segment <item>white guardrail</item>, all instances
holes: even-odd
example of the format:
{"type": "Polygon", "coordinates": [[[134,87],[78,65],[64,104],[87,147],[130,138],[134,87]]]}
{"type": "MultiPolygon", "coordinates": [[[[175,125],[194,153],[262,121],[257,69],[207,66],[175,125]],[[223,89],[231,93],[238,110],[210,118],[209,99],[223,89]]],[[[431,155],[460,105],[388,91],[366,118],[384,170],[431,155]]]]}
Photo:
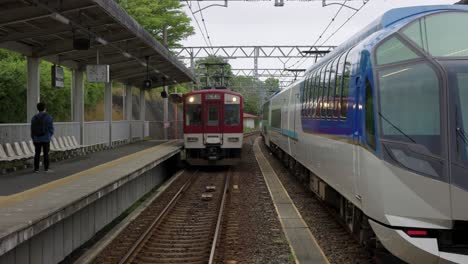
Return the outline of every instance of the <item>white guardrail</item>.
{"type": "MultiPolygon", "coordinates": [[[[113,121],[111,126],[112,132],[111,134],[109,130],[109,123],[105,121],[100,121],[84,122],[84,129],[83,142],[80,142],[81,145],[88,145],[105,144],[110,142],[109,137],[112,133],[112,141],[135,140],[141,139],[150,135],[150,127],[148,121],[129,121],[126,120],[122,121],[113,121]]],[[[30,134],[30,123],[15,123],[13,124],[0,124],[0,144],[25,141],[29,141],[31,139],[30,134]]],[[[80,124],[77,122],[54,122],[55,136],[59,137],[64,136],[75,136],[76,139],[80,140],[80,124]]]]}

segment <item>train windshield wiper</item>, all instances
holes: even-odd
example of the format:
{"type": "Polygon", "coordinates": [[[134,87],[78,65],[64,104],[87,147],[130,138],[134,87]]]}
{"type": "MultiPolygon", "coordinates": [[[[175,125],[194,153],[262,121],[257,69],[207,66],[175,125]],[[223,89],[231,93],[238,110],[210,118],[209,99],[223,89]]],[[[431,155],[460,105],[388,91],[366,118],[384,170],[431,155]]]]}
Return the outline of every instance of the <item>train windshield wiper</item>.
{"type": "Polygon", "coordinates": [[[462,128],[458,127],[457,128],[456,127],[457,135],[462,139],[466,146],[467,144],[468,146],[468,137],[466,133],[462,128]]]}
{"type": "Polygon", "coordinates": [[[383,115],[380,111],[379,114],[378,112],[379,116],[394,128],[404,136],[410,140],[411,142],[416,143],[418,143],[415,140],[405,133],[398,127],[389,120],[384,116],[383,115]]]}

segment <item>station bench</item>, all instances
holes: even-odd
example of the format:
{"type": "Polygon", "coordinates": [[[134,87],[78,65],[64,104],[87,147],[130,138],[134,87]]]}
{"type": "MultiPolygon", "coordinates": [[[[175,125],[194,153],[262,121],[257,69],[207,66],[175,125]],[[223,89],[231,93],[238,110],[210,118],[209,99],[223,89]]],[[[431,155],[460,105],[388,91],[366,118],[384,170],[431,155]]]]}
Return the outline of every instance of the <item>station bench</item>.
{"type": "MultiPolygon", "coordinates": [[[[23,141],[21,142],[7,143],[3,145],[0,144],[0,172],[3,174],[11,170],[15,170],[21,168],[29,167],[33,164],[30,161],[34,158],[35,148],[33,143],[31,140],[27,142],[23,141]]],[[[50,143],[50,160],[61,160],[85,154],[88,151],[93,151],[93,149],[79,145],[75,137],[73,136],[65,136],[61,137],[53,137],[50,143]]]]}

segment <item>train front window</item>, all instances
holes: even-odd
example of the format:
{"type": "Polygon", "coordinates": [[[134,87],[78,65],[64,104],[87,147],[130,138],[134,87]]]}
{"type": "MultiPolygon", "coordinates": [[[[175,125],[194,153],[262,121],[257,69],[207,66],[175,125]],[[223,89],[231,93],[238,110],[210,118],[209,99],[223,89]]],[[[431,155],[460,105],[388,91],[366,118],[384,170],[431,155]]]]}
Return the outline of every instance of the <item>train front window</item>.
{"type": "Polygon", "coordinates": [[[240,105],[241,101],[239,96],[229,94],[225,94],[224,99],[224,124],[228,126],[236,126],[240,125],[240,105]]]}
{"type": "Polygon", "coordinates": [[[419,63],[417,64],[400,66],[387,68],[379,71],[378,77],[379,81],[379,90],[380,106],[377,114],[380,121],[381,133],[382,140],[384,139],[418,145],[427,152],[440,155],[442,151],[441,139],[440,104],[440,95],[439,80],[435,71],[426,63],[419,63]]]}
{"type": "Polygon", "coordinates": [[[207,125],[210,126],[218,126],[219,124],[219,109],[218,105],[208,105],[207,108],[207,125]]]}
{"type": "Polygon", "coordinates": [[[419,19],[403,29],[402,33],[410,39],[423,50],[435,57],[459,57],[468,56],[468,35],[466,32],[466,25],[468,25],[468,14],[465,12],[445,12],[426,16],[419,19]]]}
{"type": "Polygon", "coordinates": [[[191,95],[186,98],[186,125],[189,126],[197,126],[201,125],[202,114],[201,99],[200,95],[191,95]]]}
{"type": "Polygon", "coordinates": [[[240,105],[228,104],[226,104],[225,107],[224,113],[225,121],[225,125],[231,126],[235,126],[240,124],[240,105]]]}
{"type": "Polygon", "coordinates": [[[468,163],[468,104],[465,102],[468,102],[468,61],[464,60],[458,60],[454,61],[441,61],[447,71],[449,84],[449,88],[453,97],[451,106],[454,108],[454,115],[455,121],[452,129],[452,133],[455,133],[454,137],[456,138],[456,158],[468,163]]]}

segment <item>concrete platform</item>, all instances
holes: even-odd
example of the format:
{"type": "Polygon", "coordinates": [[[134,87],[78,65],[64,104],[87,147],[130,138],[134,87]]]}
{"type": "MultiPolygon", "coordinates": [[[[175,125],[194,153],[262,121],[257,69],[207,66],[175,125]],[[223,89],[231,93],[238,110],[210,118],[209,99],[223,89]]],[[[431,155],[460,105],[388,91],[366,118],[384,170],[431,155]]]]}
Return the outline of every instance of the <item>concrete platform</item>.
{"type": "Polygon", "coordinates": [[[296,263],[325,264],[329,264],[328,260],[319,246],[309,228],[301,216],[278,177],[271,166],[268,161],[264,156],[259,146],[259,141],[258,137],[254,144],[254,152],[267,185],[274,204],[284,232],[296,259],[296,263]]]}
{"type": "Polygon", "coordinates": [[[0,175],[0,197],[7,196],[25,191],[50,182],[55,180],[60,179],[79,172],[128,155],[137,152],[162,144],[165,141],[154,141],[142,141],[117,147],[112,149],[91,153],[87,155],[77,157],[56,162],[51,162],[50,167],[53,173],[46,173],[42,171],[42,166],[40,172],[36,174],[32,172],[31,168],[26,169],[4,175],[0,175]]]}
{"type": "Polygon", "coordinates": [[[158,145],[158,142],[145,142],[100,153],[95,153],[85,159],[78,159],[74,161],[52,164],[55,173],[49,174],[42,173],[36,174],[31,174],[20,172],[0,178],[0,192],[4,195],[0,197],[0,263],[57,263],[61,261],[75,249],[79,247],[105,226],[113,220],[137,200],[157,185],[161,184],[174,166],[165,162],[180,152],[181,145],[174,141],[158,145]],[[16,174],[17,178],[11,177],[16,174]]]}

